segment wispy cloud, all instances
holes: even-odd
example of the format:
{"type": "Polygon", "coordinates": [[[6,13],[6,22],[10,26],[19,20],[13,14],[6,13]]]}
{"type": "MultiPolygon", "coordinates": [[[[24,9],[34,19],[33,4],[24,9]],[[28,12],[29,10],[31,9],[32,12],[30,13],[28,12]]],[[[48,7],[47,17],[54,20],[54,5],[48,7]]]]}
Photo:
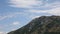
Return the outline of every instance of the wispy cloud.
{"type": "Polygon", "coordinates": [[[29,16],[32,20],[33,19],[40,17],[41,16],[31,16],[33,15],[29,16]]]}
{"type": "Polygon", "coordinates": [[[0,16],[0,20],[4,20],[5,19],[14,17],[16,15],[11,14],[13,15],[8,15],[0,16]]]}
{"type": "Polygon", "coordinates": [[[20,7],[25,8],[30,8],[32,4],[33,5],[37,5],[39,2],[41,5],[41,1],[33,0],[11,0],[8,2],[12,4],[9,6],[15,7],[22,8],[20,7]]]}
{"type": "Polygon", "coordinates": [[[53,15],[60,15],[60,7],[56,7],[58,8],[54,8],[49,10],[29,10],[29,12],[34,13],[40,14],[41,13],[45,13],[53,15]]]}
{"type": "Polygon", "coordinates": [[[47,10],[48,13],[55,15],[59,15],[60,17],[60,7],[56,8],[50,10],[47,10]]]}
{"type": "Polygon", "coordinates": [[[6,34],[4,32],[0,32],[0,34],[6,34]]]}
{"type": "Polygon", "coordinates": [[[17,21],[16,21],[11,24],[13,25],[19,25],[21,23],[17,21]]]}
{"type": "Polygon", "coordinates": [[[4,28],[2,27],[4,26],[0,24],[0,29],[4,28]]]}
{"type": "Polygon", "coordinates": [[[59,0],[54,1],[54,0],[53,1],[55,2],[50,2],[49,4],[49,0],[10,0],[9,2],[11,7],[24,8],[29,8],[28,12],[32,12],[39,13],[46,13],[54,15],[60,15],[60,11],[59,13],[60,9],[60,8],[57,7],[60,7],[60,3],[59,0]],[[39,10],[42,9],[44,10],[39,10]],[[54,12],[54,13],[53,14],[53,12],[54,12]]]}
{"type": "Polygon", "coordinates": [[[43,1],[45,0],[9,0],[8,4],[9,3],[11,4],[9,6],[13,7],[22,8],[51,8],[55,7],[60,6],[60,2],[58,2],[58,0],[52,3],[47,3],[50,1],[48,0],[43,1]]]}
{"type": "Polygon", "coordinates": [[[0,16],[0,20],[2,20],[6,18],[6,16],[0,16]]]}
{"type": "Polygon", "coordinates": [[[14,16],[12,15],[8,15],[6,16],[0,16],[0,21],[8,18],[12,18],[14,16]]]}
{"type": "Polygon", "coordinates": [[[10,31],[12,31],[17,30],[15,28],[10,31]]]}
{"type": "Polygon", "coordinates": [[[16,13],[12,13],[2,16],[0,16],[0,21],[6,19],[14,17],[16,17],[16,15],[20,15],[25,13],[18,12],[14,12],[16,13]]]}

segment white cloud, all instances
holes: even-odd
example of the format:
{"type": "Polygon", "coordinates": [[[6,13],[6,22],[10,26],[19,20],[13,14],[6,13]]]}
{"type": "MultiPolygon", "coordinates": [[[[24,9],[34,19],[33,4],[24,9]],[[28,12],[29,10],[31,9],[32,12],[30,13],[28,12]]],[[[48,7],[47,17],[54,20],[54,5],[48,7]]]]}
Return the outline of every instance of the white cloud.
{"type": "Polygon", "coordinates": [[[17,21],[15,22],[13,22],[12,25],[19,25],[21,23],[17,21]]]}
{"type": "Polygon", "coordinates": [[[55,15],[59,15],[60,17],[60,7],[56,8],[46,11],[49,13],[55,15]]]}
{"type": "Polygon", "coordinates": [[[4,32],[0,32],[0,34],[6,34],[4,32]]]}
{"type": "Polygon", "coordinates": [[[34,19],[39,17],[41,16],[30,16],[30,18],[34,19]]]}
{"type": "Polygon", "coordinates": [[[58,1],[58,0],[51,3],[52,2],[48,3],[49,0],[44,1],[42,0],[9,0],[10,5],[8,5],[12,7],[23,8],[29,8],[28,12],[35,13],[46,13],[54,15],[60,15],[60,1],[58,1]],[[33,8],[37,8],[41,9],[42,8],[46,10],[36,10],[33,8]],[[47,10],[48,8],[49,10],[47,10]],[[31,10],[31,8],[32,8],[32,9],[31,10]],[[51,9],[49,9],[49,8],[50,8],[51,9]]]}
{"type": "Polygon", "coordinates": [[[34,13],[38,13],[36,14],[42,13],[46,13],[54,15],[60,15],[60,7],[58,7],[48,10],[29,10],[29,12],[34,13]]]}
{"type": "Polygon", "coordinates": [[[41,0],[11,0],[9,1],[10,5],[10,6],[20,8],[29,8],[28,12],[35,13],[46,13],[54,15],[60,15],[60,2],[58,0],[51,3],[47,3],[50,1],[48,0],[45,1],[41,0]],[[42,8],[46,10],[37,10],[33,8],[37,8],[42,9],[42,8]],[[47,10],[48,8],[49,10],[47,10]],[[59,7],[59,8],[58,9],[58,7],[59,7]],[[49,9],[49,8],[50,8],[51,9],[49,9]]]}
{"type": "Polygon", "coordinates": [[[8,16],[0,16],[0,20],[2,20],[6,18],[8,16]]]}
{"type": "MultiPolygon", "coordinates": [[[[41,8],[46,8],[46,9],[49,9],[49,8],[56,8],[56,7],[60,7],[60,2],[49,3],[51,4],[47,3],[44,6],[41,6],[41,8]]],[[[39,8],[40,8],[40,7],[39,8]]]]}
{"type": "Polygon", "coordinates": [[[38,5],[39,3],[39,5],[43,4],[42,1],[34,0],[9,0],[11,1],[7,2],[11,4],[9,6],[21,8],[32,8],[32,5],[38,5]]]}
{"type": "Polygon", "coordinates": [[[4,28],[2,27],[4,26],[0,24],[0,29],[4,28]]]}
{"type": "Polygon", "coordinates": [[[12,31],[17,30],[15,28],[10,31],[12,31]]]}
{"type": "Polygon", "coordinates": [[[12,13],[2,16],[0,16],[0,21],[6,19],[14,17],[19,14],[20,16],[20,14],[24,14],[25,13],[17,12],[16,13],[12,13]]]}
{"type": "Polygon", "coordinates": [[[29,12],[34,13],[45,13],[47,11],[41,10],[29,10],[29,12]]]}
{"type": "Polygon", "coordinates": [[[48,0],[44,0],[46,1],[40,0],[9,0],[8,4],[9,3],[11,4],[9,6],[13,7],[22,8],[52,8],[60,6],[60,2],[54,1],[56,2],[51,3],[47,3],[50,1],[48,0]]]}
{"type": "Polygon", "coordinates": [[[0,21],[8,18],[11,18],[15,15],[8,15],[4,16],[0,16],[0,21]]]}

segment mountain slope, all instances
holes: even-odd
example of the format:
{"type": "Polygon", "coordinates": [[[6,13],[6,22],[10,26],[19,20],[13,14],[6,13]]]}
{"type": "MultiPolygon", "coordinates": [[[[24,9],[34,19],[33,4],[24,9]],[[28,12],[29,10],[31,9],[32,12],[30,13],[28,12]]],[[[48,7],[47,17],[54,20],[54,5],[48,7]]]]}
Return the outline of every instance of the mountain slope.
{"type": "Polygon", "coordinates": [[[18,29],[14,31],[7,33],[10,34],[60,34],[60,16],[41,16],[41,17],[33,19],[30,23],[29,21],[29,24],[26,25],[21,28],[18,29]]]}

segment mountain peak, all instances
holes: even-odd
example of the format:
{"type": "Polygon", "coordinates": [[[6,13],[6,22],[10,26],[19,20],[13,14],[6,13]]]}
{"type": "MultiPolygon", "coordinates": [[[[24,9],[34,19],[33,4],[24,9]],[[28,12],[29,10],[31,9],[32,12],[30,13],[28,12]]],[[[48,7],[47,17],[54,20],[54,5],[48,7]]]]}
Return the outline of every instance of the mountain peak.
{"type": "Polygon", "coordinates": [[[60,16],[41,16],[41,17],[33,19],[33,20],[26,25],[21,28],[18,29],[14,31],[7,33],[10,34],[60,34],[60,16]]]}

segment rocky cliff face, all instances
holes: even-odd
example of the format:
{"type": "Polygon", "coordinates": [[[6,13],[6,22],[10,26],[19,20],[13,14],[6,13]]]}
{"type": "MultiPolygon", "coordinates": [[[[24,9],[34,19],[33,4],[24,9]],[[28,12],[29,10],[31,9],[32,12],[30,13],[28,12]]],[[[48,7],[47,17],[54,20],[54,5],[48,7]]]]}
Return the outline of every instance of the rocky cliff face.
{"type": "Polygon", "coordinates": [[[10,34],[60,34],[60,16],[41,16],[41,17],[33,19],[30,23],[29,21],[29,24],[26,25],[21,28],[18,29],[14,31],[7,33],[10,34]]]}

